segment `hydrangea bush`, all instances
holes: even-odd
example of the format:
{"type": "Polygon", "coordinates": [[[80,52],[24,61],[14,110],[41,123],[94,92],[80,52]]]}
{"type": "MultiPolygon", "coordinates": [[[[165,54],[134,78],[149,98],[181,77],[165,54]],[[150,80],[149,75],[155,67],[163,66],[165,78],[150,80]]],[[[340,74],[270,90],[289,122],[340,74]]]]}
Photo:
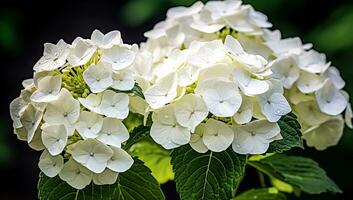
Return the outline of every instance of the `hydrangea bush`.
{"type": "Polygon", "coordinates": [[[270,29],[272,25],[265,15],[238,0],[198,2],[189,7],[176,7],[168,10],[166,19],[144,34],[148,39],[139,45],[123,43],[119,30],[104,34],[97,30],[93,31],[90,39],[76,38],[70,45],[61,40],[56,44],[45,43],[43,56],[35,65],[33,78],[24,81],[20,96],[11,102],[10,109],[15,134],[33,149],[41,152],[38,165],[41,171],[38,187],[40,199],[165,199],[158,185],[174,179],[180,199],[286,199],[284,193],[292,193],[299,196],[301,191],[312,194],[327,192],[342,192],[313,159],[284,155],[290,148],[304,148],[303,139],[307,146],[322,150],[337,144],[343,133],[344,123],[352,129],[352,111],[347,93],[341,89],[346,85],[338,70],[327,61],[325,55],[313,50],[311,44],[303,44],[299,37],[282,39],[280,31],[270,29]],[[238,187],[245,174],[245,166],[253,166],[261,175],[266,174],[270,183],[267,187],[249,190],[238,194],[238,187]]]}

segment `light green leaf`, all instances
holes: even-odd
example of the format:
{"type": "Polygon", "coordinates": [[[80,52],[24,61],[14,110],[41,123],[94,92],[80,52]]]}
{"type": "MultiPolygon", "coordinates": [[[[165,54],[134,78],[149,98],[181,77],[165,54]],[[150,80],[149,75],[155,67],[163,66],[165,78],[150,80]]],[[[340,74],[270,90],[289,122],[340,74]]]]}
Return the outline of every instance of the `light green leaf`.
{"type": "Polygon", "coordinates": [[[271,143],[269,148],[267,152],[270,153],[281,153],[285,151],[287,151],[294,147],[298,147],[303,148],[303,143],[301,137],[301,130],[300,132],[301,127],[297,120],[297,117],[292,113],[291,113],[284,116],[277,122],[280,127],[281,130],[281,134],[283,138],[282,140],[277,140],[271,143]]]}
{"type": "Polygon", "coordinates": [[[314,161],[308,158],[301,157],[297,156],[289,156],[281,154],[277,154],[257,161],[250,161],[247,163],[256,168],[266,174],[289,184],[297,187],[301,190],[307,193],[313,194],[317,194],[327,192],[340,193],[341,191],[335,183],[327,176],[325,171],[314,161]]]}
{"type": "Polygon", "coordinates": [[[195,151],[188,145],[183,146],[173,150],[171,154],[173,168],[175,175],[175,179],[177,190],[179,193],[182,200],[203,200],[207,199],[228,200],[234,196],[234,192],[243,178],[246,161],[246,156],[237,154],[232,150],[230,148],[225,151],[217,153],[208,151],[208,152],[201,154],[195,151]]]}
{"type": "Polygon", "coordinates": [[[152,172],[152,174],[157,180],[160,184],[166,183],[167,181],[172,180],[174,179],[174,175],[171,164],[171,159],[169,151],[166,150],[160,146],[158,144],[146,141],[143,141],[133,145],[130,150],[130,153],[135,156],[136,156],[144,162],[146,166],[150,168],[152,172]]]}
{"type": "Polygon", "coordinates": [[[261,189],[252,189],[244,192],[238,196],[233,199],[236,200],[276,200],[285,200],[287,199],[285,195],[284,194],[279,192],[276,188],[263,188],[261,189]]]}
{"type": "Polygon", "coordinates": [[[135,159],[133,166],[127,171],[118,175],[118,179],[116,184],[99,186],[92,183],[82,190],[78,190],[73,188],[63,181],[57,176],[53,178],[50,178],[41,173],[38,185],[39,192],[38,196],[40,200],[105,200],[109,199],[120,200],[160,200],[165,199],[157,181],[153,177],[150,170],[145,166],[142,161],[135,159]]]}

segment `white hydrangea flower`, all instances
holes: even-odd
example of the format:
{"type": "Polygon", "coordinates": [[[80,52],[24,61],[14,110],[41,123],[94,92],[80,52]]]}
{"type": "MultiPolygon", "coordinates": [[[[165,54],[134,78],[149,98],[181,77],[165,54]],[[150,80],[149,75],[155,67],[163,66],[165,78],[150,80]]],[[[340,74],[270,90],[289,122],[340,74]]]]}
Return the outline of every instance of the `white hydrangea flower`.
{"type": "Polygon", "coordinates": [[[194,133],[192,134],[191,135],[190,142],[190,146],[196,151],[200,153],[206,153],[208,150],[207,146],[204,143],[202,138],[204,133],[205,133],[205,129],[206,127],[205,123],[200,123],[196,128],[194,133]]]}
{"type": "Polygon", "coordinates": [[[94,138],[98,137],[98,133],[101,131],[103,123],[103,117],[93,112],[83,111],[81,111],[80,116],[77,122],[76,121],[75,127],[79,134],[84,138],[94,138]]]}
{"type": "Polygon", "coordinates": [[[212,18],[212,12],[208,10],[202,10],[199,15],[198,18],[194,19],[194,20],[190,25],[190,27],[196,30],[201,32],[211,34],[209,33],[214,33],[222,29],[225,25],[225,24],[219,21],[214,21],[212,18]]]}
{"type": "Polygon", "coordinates": [[[337,115],[343,112],[347,105],[347,100],[343,94],[337,89],[331,81],[326,81],[326,82],[323,87],[316,91],[315,94],[320,110],[325,113],[331,115],[337,115]]]}
{"type": "Polygon", "coordinates": [[[240,69],[234,69],[233,74],[233,76],[239,86],[239,87],[244,94],[248,96],[254,96],[262,94],[268,91],[269,89],[269,84],[268,82],[264,80],[260,80],[253,76],[248,72],[246,70],[240,69]]]}
{"type": "Polygon", "coordinates": [[[42,58],[36,63],[33,69],[36,71],[51,71],[56,69],[64,65],[68,56],[70,51],[69,47],[70,46],[63,41],[65,40],[59,40],[57,44],[56,45],[49,43],[45,43],[44,46],[44,54],[42,58]]]}
{"type": "Polygon", "coordinates": [[[102,112],[100,108],[101,103],[102,99],[102,93],[96,94],[91,93],[85,98],[79,98],[79,102],[86,108],[91,111],[100,114],[102,114],[102,112]]]}
{"type": "Polygon", "coordinates": [[[133,77],[133,72],[130,70],[121,70],[117,72],[113,72],[112,76],[113,82],[111,86],[113,88],[117,90],[126,91],[133,89],[134,85],[135,85],[135,81],[133,77]]]}
{"type": "Polygon", "coordinates": [[[326,71],[331,64],[330,62],[326,63],[326,56],[323,54],[321,54],[313,50],[309,50],[311,51],[305,52],[299,56],[299,65],[298,63],[299,68],[310,73],[321,73],[326,71]]]}
{"type": "Polygon", "coordinates": [[[108,118],[103,118],[103,124],[98,134],[97,140],[101,141],[103,143],[111,146],[118,147],[120,148],[122,143],[128,140],[129,136],[128,130],[127,129],[123,123],[119,119],[106,117],[108,118]]]}
{"type": "Polygon", "coordinates": [[[91,45],[89,42],[84,40],[80,38],[79,38],[74,41],[73,46],[67,58],[69,64],[73,67],[86,64],[91,58],[96,51],[96,47],[91,45]]]}
{"type": "Polygon", "coordinates": [[[104,144],[94,139],[85,139],[87,140],[83,140],[76,143],[72,152],[72,158],[76,161],[84,166],[88,169],[95,173],[102,173],[107,166],[108,159],[109,161],[113,155],[113,151],[111,148],[104,144]]]}
{"type": "Polygon", "coordinates": [[[111,147],[112,151],[113,149],[113,154],[109,161],[108,159],[107,168],[115,172],[119,172],[119,173],[127,171],[129,169],[130,169],[133,164],[134,160],[133,159],[127,152],[120,148],[115,147],[111,147]]]}
{"type": "Polygon", "coordinates": [[[207,10],[211,12],[212,13],[211,15],[212,19],[217,20],[223,19],[228,16],[232,16],[236,14],[238,11],[240,7],[242,2],[239,0],[227,0],[223,1],[209,1],[205,6],[205,10],[207,10]]]}
{"type": "Polygon", "coordinates": [[[55,156],[60,154],[64,149],[67,143],[68,138],[68,134],[66,128],[63,124],[44,124],[41,126],[42,132],[42,141],[44,145],[51,155],[55,156]]]}
{"type": "Polygon", "coordinates": [[[245,124],[250,122],[253,116],[253,102],[248,98],[243,96],[242,99],[242,103],[238,111],[233,115],[233,119],[236,123],[241,124],[245,124]]]}
{"type": "Polygon", "coordinates": [[[56,100],[60,91],[62,82],[61,76],[59,75],[55,76],[48,76],[44,77],[38,81],[38,85],[36,85],[37,90],[31,95],[31,100],[35,102],[48,102],[56,100]]]}
{"type": "Polygon", "coordinates": [[[190,130],[187,128],[182,126],[178,123],[176,118],[174,109],[174,105],[165,106],[153,114],[152,119],[153,119],[153,123],[151,127],[150,134],[153,139],[159,144],[163,146],[164,148],[169,149],[175,148],[188,143],[190,140],[191,135],[190,134],[190,130]]]}
{"type": "Polygon", "coordinates": [[[118,45],[122,43],[121,35],[119,31],[113,31],[106,33],[108,34],[104,34],[97,29],[93,31],[91,36],[91,40],[93,44],[102,49],[108,49],[112,47],[114,45],[118,45]]]}
{"type": "Polygon", "coordinates": [[[211,113],[217,116],[222,117],[230,117],[234,115],[240,107],[242,100],[242,98],[235,83],[216,80],[210,80],[205,83],[208,87],[203,89],[201,95],[207,107],[211,113]]]}
{"type": "Polygon", "coordinates": [[[204,129],[203,137],[202,138],[203,142],[208,149],[215,152],[220,152],[225,150],[230,146],[232,142],[234,137],[234,133],[230,127],[226,124],[220,121],[219,121],[212,119],[208,119],[206,123],[204,129]]]}
{"type": "Polygon", "coordinates": [[[117,181],[118,175],[119,174],[109,169],[105,169],[102,173],[97,174],[93,174],[92,180],[95,185],[105,185],[109,184],[109,185],[113,184],[117,181]]]}
{"type": "Polygon", "coordinates": [[[261,108],[262,113],[264,114],[269,122],[277,122],[281,117],[282,116],[287,114],[291,112],[291,108],[285,97],[283,95],[283,90],[282,86],[279,82],[275,81],[272,81],[270,90],[269,90],[265,93],[258,96],[258,101],[261,108]]]}
{"type": "Polygon", "coordinates": [[[326,79],[323,75],[319,74],[314,74],[302,71],[298,80],[297,81],[297,86],[299,90],[303,93],[311,93],[316,91],[322,87],[323,87],[324,84],[326,79]]]}
{"type": "Polygon", "coordinates": [[[41,121],[43,114],[43,112],[37,109],[31,104],[29,104],[23,111],[23,112],[20,118],[20,121],[23,126],[24,129],[27,133],[27,142],[30,143],[34,137],[36,131],[41,121]]]}
{"type": "Polygon", "coordinates": [[[102,50],[102,56],[101,60],[107,63],[111,64],[112,69],[118,71],[116,70],[121,70],[126,68],[132,65],[135,59],[137,51],[137,46],[135,45],[131,46],[125,45],[115,45],[111,47],[112,48],[102,50]]]}
{"type": "Polygon", "coordinates": [[[177,77],[175,73],[171,73],[166,76],[160,79],[153,85],[151,87],[144,91],[144,95],[147,102],[151,107],[151,108],[156,109],[160,108],[166,104],[172,101],[177,95],[177,77]]]}
{"type": "Polygon", "coordinates": [[[98,64],[89,66],[83,73],[83,77],[90,89],[93,93],[97,93],[102,92],[108,88],[113,84],[112,73],[110,66],[109,66],[103,62],[99,62],[98,64]]]}
{"type": "Polygon", "coordinates": [[[66,182],[71,186],[79,190],[84,188],[91,183],[93,174],[92,173],[92,172],[80,164],[75,161],[75,160],[71,158],[70,160],[65,163],[63,169],[59,172],[59,177],[66,182]]]}
{"type": "Polygon", "coordinates": [[[197,2],[192,5],[193,6],[187,7],[182,6],[170,8],[167,12],[167,16],[168,18],[177,19],[185,17],[191,16],[200,12],[203,7],[204,6],[202,2],[198,1],[197,2]]]}
{"type": "Polygon", "coordinates": [[[233,144],[232,142],[232,147],[235,152],[241,154],[262,154],[266,152],[268,148],[270,143],[275,139],[277,135],[280,135],[280,128],[277,123],[271,123],[266,120],[257,120],[247,124],[239,126],[234,126],[234,135],[235,133],[233,144]]]}
{"type": "Polygon", "coordinates": [[[193,65],[202,68],[213,66],[213,65],[218,63],[227,62],[226,53],[225,55],[224,45],[223,45],[221,40],[214,40],[212,41],[204,42],[200,42],[196,41],[191,43],[190,45],[190,49],[195,49],[195,52],[191,53],[188,58],[188,62],[193,65]]]}
{"type": "Polygon", "coordinates": [[[308,146],[313,147],[314,147],[319,150],[323,150],[331,146],[337,145],[337,144],[342,136],[343,132],[344,124],[344,120],[340,117],[336,117],[328,120],[320,125],[314,126],[308,129],[303,132],[303,138],[306,142],[308,146]]]}
{"type": "Polygon", "coordinates": [[[129,110],[129,106],[128,108],[129,102],[129,98],[127,94],[123,93],[117,93],[111,90],[104,90],[100,106],[100,110],[102,114],[108,117],[110,117],[120,119],[124,119],[128,116],[129,110]]]}
{"type": "Polygon", "coordinates": [[[23,112],[27,106],[29,104],[21,97],[16,97],[10,104],[10,114],[11,118],[13,121],[13,128],[17,129],[18,128],[22,127],[22,122],[21,124],[20,118],[23,112]]]}
{"type": "Polygon", "coordinates": [[[175,103],[175,113],[176,119],[180,125],[181,125],[188,128],[193,132],[197,125],[201,123],[207,116],[208,114],[208,110],[206,105],[201,96],[193,94],[189,94],[184,96],[175,103]]]}
{"type": "Polygon", "coordinates": [[[330,116],[322,112],[321,111],[316,101],[312,100],[308,100],[310,101],[304,101],[299,103],[294,106],[294,111],[300,116],[300,120],[306,124],[311,126],[318,125],[326,121],[330,118],[330,116]]]}
{"type": "Polygon", "coordinates": [[[270,63],[272,72],[273,72],[272,77],[281,81],[283,85],[286,89],[290,89],[293,85],[298,79],[300,74],[300,70],[297,66],[297,58],[294,53],[291,55],[282,57],[277,59],[270,63]]]}
{"type": "Polygon", "coordinates": [[[58,97],[56,100],[49,103],[43,117],[44,121],[49,124],[64,124],[68,130],[68,135],[71,136],[74,130],[74,125],[78,119],[80,114],[80,102],[73,98],[69,91],[67,89],[63,88],[58,95],[58,97]]]}
{"type": "Polygon", "coordinates": [[[343,89],[345,85],[345,81],[342,78],[338,69],[337,68],[332,66],[333,67],[330,67],[326,70],[324,74],[325,76],[326,77],[332,82],[337,89],[343,89]]]}
{"type": "Polygon", "coordinates": [[[40,158],[38,165],[40,169],[46,176],[50,177],[54,177],[59,174],[59,173],[62,169],[64,164],[64,160],[62,156],[61,155],[53,156],[46,150],[44,150],[41,155],[40,158]]]}
{"type": "Polygon", "coordinates": [[[266,59],[259,55],[254,55],[246,53],[240,43],[230,35],[227,35],[224,45],[226,50],[235,60],[239,62],[250,72],[258,73],[259,72],[263,72],[265,69],[265,65],[268,63],[266,59]]]}

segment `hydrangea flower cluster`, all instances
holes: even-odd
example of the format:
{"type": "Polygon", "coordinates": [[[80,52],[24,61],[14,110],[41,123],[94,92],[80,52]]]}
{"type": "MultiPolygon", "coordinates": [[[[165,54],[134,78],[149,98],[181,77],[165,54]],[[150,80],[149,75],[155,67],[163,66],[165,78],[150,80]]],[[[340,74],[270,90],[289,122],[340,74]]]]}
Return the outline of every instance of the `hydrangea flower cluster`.
{"type": "Polygon", "coordinates": [[[120,147],[129,139],[129,133],[122,121],[132,112],[143,115],[146,123],[149,116],[153,116],[149,134],[154,141],[166,149],[171,149],[188,144],[196,151],[202,153],[209,151],[220,152],[230,147],[238,154],[265,154],[272,141],[283,139],[278,122],[282,116],[294,111],[302,126],[304,138],[307,144],[321,150],[336,144],[342,135],[345,121],[348,126],[352,128],[352,111],[347,93],[342,90],[345,84],[337,69],[327,62],[325,56],[311,49],[311,44],[303,44],[299,38],[282,39],[279,30],[273,31],[269,29],[272,25],[264,14],[256,11],[249,5],[243,5],[240,0],[197,2],[190,7],[172,7],[167,13],[167,18],[145,34],[148,39],[139,46],[124,44],[118,31],[114,31],[104,34],[95,29],[90,39],[76,38],[70,45],[61,40],[56,44],[44,44],[44,56],[35,64],[33,79],[24,81],[21,95],[10,104],[11,116],[14,122],[14,130],[20,140],[25,140],[34,150],[43,150],[39,163],[40,168],[49,178],[57,175],[73,187],[82,189],[93,181],[97,185],[114,183],[119,173],[128,170],[134,162],[131,156],[120,147]],[[132,90],[137,84],[144,94],[139,96],[133,94],[132,90]]]}
{"type": "Polygon", "coordinates": [[[58,176],[76,189],[82,189],[92,181],[97,185],[115,183],[119,172],[123,172],[129,169],[133,163],[132,157],[120,147],[129,137],[128,130],[122,122],[129,114],[129,95],[125,92],[132,89],[135,83],[131,71],[131,67],[135,59],[137,51],[137,46],[124,44],[118,31],[113,31],[105,35],[96,30],[92,34],[91,39],[76,38],[70,46],[61,40],[56,44],[45,43],[44,48],[44,55],[34,66],[34,78],[23,82],[24,88],[19,97],[12,101],[10,105],[11,116],[14,122],[14,131],[20,140],[27,141],[30,147],[36,150],[43,150],[39,163],[39,167],[44,174],[50,177],[58,176]]]}
{"type": "Polygon", "coordinates": [[[337,144],[342,135],[345,121],[348,127],[352,128],[352,112],[348,94],[341,89],[346,85],[338,70],[326,61],[325,55],[311,49],[312,44],[303,44],[298,37],[282,39],[280,31],[268,29],[272,26],[264,14],[256,11],[249,5],[242,5],[241,0],[228,0],[224,1],[210,1],[205,4],[197,2],[190,7],[176,7],[168,10],[166,19],[155,26],[152,30],[145,33],[148,40],[140,46],[143,54],[151,54],[152,64],[147,74],[140,74],[138,82],[144,84],[146,100],[154,112],[154,123],[150,133],[155,141],[167,148],[173,148],[188,143],[197,151],[202,152],[209,150],[222,151],[231,144],[235,152],[246,154],[260,154],[266,152],[269,142],[281,138],[276,122],[282,116],[292,111],[297,115],[302,126],[303,136],[307,144],[321,150],[337,144]],[[173,136],[175,131],[184,133],[182,137],[173,136]],[[213,131],[211,127],[219,126],[213,131]],[[170,116],[164,118],[159,115],[170,116]]]}

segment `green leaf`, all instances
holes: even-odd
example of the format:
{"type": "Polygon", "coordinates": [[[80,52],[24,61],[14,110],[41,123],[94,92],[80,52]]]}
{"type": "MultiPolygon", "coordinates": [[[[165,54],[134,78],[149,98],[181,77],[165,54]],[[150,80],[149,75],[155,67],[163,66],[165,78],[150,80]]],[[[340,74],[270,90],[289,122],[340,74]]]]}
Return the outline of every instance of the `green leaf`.
{"type": "Polygon", "coordinates": [[[281,153],[285,151],[287,151],[294,147],[304,148],[303,146],[303,142],[301,138],[301,130],[300,132],[301,127],[297,120],[297,117],[292,113],[291,113],[284,116],[277,122],[279,125],[281,130],[281,134],[283,138],[282,140],[277,140],[271,143],[269,148],[267,152],[270,153],[281,153]]]}
{"type": "Polygon", "coordinates": [[[238,196],[233,199],[236,200],[260,200],[258,199],[265,200],[285,200],[287,199],[285,195],[284,194],[279,192],[276,188],[263,188],[261,189],[252,189],[244,192],[238,196]]]}
{"type": "Polygon", "coordinates": [[[234,192],[243,178],[246,161],[246,156],[237,154],[232,150],[230,148],[225,151],[217,153],[213,152],[208,152],[201,154],[195,151],[188,145],[183,146],[173,150],[171,154],[173,168],[175,175],[175,179],[177,190],[179,193],[182,200],[202,200],[206,199],[229,200],[234,196],[234,192]]]}
{"type": "Polygon", "coordinates": [[[123,147],[124,150],[129,150],[132,146],[133,145],[146,138],[149,136],[150,127],[144,126],[139,126],[135,128],[130,132],[130,137],[127,141],[123,147]]]}
{"type": "Polygon", "coordinates": [[[136,156],[144,162],[146,166],[150,168],[152,172],[152,174],[157,180],[160,184],[166,183],[167,181],[172,180],[174,179],[174,175],[171,164],[171,159],[169,151],[166,150],[157,144],[153,142],[145,141],[143,141],[133,145],[130,150],[130,153],[135,156],[136,156]]]}
{"type": "Polygon", "coordinates": [[[57,176],[53,178],[50,178],[41,173],[38,185],[39,194],[38,196],[40,200],[105,200],[109,199],[120,200],[158,200],[165,199],[157,181],[153,177],[150,170],[145,166],[142,161],[135,159],[133,166],[128,171],[119,174],[116,184],[99,186],[92,183],[82,190],[78,190],[73,188],[63,181],[57,176]]]}
{"type": "Polygon", "coordinates": [[[277,154],[257,161],[250,161],[247,163],[256,168],[271,177],[273,177],[291,185],[295,186],[306,193],[315,194],[326,192],[340,193],[341,191],[335,183],[327,176],[325,171],[314,161],[312,159],[296,156],[289,156],[281,154],[277,154]]]}

